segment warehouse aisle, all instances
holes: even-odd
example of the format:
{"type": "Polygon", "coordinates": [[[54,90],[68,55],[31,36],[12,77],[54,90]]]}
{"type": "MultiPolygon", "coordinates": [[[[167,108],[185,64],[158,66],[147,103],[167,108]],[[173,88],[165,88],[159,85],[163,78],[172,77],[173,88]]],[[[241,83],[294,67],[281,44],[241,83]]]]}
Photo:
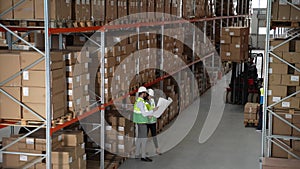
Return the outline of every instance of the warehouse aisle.
{"type": "MultiPolygon", "coordinates": [[[[151,159],[155,160],[151,163],[146,163],[136,159],[132,159],[126,160],[124,164],[121,165],[120,169],[153,169],[157,167],[164,169],[252,169],[259,168],[259,164],[258,160],[260,153],[260,133],[257,133],[254,128],[245,128],[243,125],[243,106],[239,105],[231,105],[227,104],[225,107],[224,114],[218,127],[210,139],[201,145],[198,141],[199,135],[207,115],[207,105],[209,105],[210,96],[209,91],[201,96],[200,111],[196,123],[186,138],[174,148],[160,156],[156,156],[151,159]]],[[[181,113],[187,113],[189,109],[200,106],[196,104],[193,104],[181,113]]]]}

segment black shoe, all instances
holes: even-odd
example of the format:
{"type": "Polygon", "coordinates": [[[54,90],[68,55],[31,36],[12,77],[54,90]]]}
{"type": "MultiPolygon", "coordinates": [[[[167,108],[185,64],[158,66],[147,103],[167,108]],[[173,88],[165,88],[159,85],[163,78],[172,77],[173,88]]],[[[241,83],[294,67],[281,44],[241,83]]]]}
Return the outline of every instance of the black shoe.
{"type": "Polygon", "coordinates": [[[145,158],[141,158],[141,161],[148,162],[152,162],[152,159],[151,159],[147,157],[145,158]]]}
{"type": "Polygon", "coordinates": [[[146,159],[150,162],[154,161],[150,158],[148,157],[147,157],[144,159],[146,159]]]}

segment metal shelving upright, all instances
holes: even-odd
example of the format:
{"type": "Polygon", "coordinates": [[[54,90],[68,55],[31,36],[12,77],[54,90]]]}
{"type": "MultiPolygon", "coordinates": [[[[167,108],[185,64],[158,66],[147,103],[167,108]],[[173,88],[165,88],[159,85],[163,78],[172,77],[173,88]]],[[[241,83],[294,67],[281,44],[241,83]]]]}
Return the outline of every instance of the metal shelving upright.
{"type": "MultiPolygon", "coordinates": [[[[299,128],[287,120],[277,114],[273,109],[275,105],[280,104],[284,101],[300,93],[300,90],[293,93],[281,99],[274,103],[268,103],[269,75],[269,68],[270,56],[271,56],[279,60],[283,63],[294,69],[295,71],[300,72],[300,69],[283,59],[273,52],[277,48],[283,45],[288,43],[292,40],[300,36],[300,34],[297,30],[294,34],[285,34],[288,36],[285,41],[275,46],[271,47],[270,44],[271,37],[270,33],[272,20],[271,21],[272,11],[272,0],[267,0],[267,7],[266,34],[265,45],[265,55],[263,59],[264,77],[264,83],[263,90],[264,88],[263,107],[263,118],[261,144],[262,144],[261,149],[260,168],[263,169],[263,160],[266,156],[266,158],[271,157],[272,149],[272,144],[277,146],[295,158],[300,160],[300,157],[291,151],[290,147],[285,146],[285,144],[279,139],[294,140],[300,140],[299,137],[280,135],[274,135],[272,129],[273,131],[273,117],[277,118],[285,124],[299,132],[300,132],[300,128],[299,128]]],[[[296,6],[290,2],[286,0],[281,0],[292,7],[300,11],[300,8],[296,6]]],[[[278,27],[277,27],[275,28],[279,28],[277,32],[278,34],[287,33],[281,30],[286,30],[278,27]]],[[[277,38],[276,31],[274,31],[273,38],[277,38]]],[[[288,22],[293,22],[291,21],[285,21],[288,22]]],[[[274,25],[271,27],[274,28],[274,25]]]]}

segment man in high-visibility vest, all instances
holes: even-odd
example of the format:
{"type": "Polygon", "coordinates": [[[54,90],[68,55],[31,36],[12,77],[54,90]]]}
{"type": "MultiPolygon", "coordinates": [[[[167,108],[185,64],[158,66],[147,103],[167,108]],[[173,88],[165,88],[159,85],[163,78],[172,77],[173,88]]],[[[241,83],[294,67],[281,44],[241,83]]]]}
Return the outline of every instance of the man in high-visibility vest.
{"type": "Polygon", "coordinates": [[[260,89],[260,105],[259,116],[259,120],[258,124],[257,131],[261,131],[262,129],[262,122],[263,118],[262,120],[263,116],[263,103],[264,95],[264,91],[263,84],[260,89]]]}
{"type": "MultiPolygon", "coordinates": [[[[147,125],[147,134],[149,131],[150,130],[156,150],[156,154],[161,155],[160,151],[159,150],[157,138],[156,136],[157,132],[156,128],[157,126],[157,119],[156,117],[152,117],[150,118],[149,116],[149,121],[147,125]]],[[[154,91],[152,89],[148,89],[148,98],[146,100],[146,104],[147,102],[146,107],[149,109],[147,110],[152,110],[156,107],[155,102],[153,96],[154,98],[154,91]]]]}
{"type": "Polygon", "coordinates": [[[147,129],[148,117],[152,117],[153,111],[156,111],[157,109],[158,108],[148,111],[144,98],[146,97],[148,92],[146,88],[142,86],[138,90],[138,97],[134,105],[133,120],[133,122],[137,124],[138,131],[136,145],[136,157],[140,157],[139,156],[141,152],[141,161],[150,162],[153,160],[148,157],[146,157],[146,153],[147,133],[147,129]]]}

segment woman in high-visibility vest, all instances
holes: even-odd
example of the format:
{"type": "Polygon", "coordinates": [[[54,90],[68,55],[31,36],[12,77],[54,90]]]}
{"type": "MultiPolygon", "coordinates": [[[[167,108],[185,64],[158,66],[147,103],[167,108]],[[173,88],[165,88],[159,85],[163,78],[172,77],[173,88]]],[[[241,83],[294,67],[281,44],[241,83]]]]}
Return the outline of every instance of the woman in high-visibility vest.
{"type": "MultiPolygon", "coordinates": [[[[156,150],[156,154],[161,155],[161,154],[159,150],[157,138],[156,136],[157,132],[156,128],[157,126],[157,118],[153,117],[149,117],[149,121],[147,125],[147,134],[149,131],[150,130],[156,150]]],[[[154,95],[154,91],[152,89],[148,89],[148,96],[146,100],[146,107],[147,107],[149,111],[154,109],[156,107],[154,99],[153,100],[154,95]]]]}
{"type": "Polygon", "coordinates": [[[140,155],[141,152],[141,161],[150,162],[153,160],[147,157],[146,158],[146,153],[147,133],[147,129],[148,117],[152,117],[153,111],[157,110],[155,109],[148,111],[147,106],[146,108],[146,103],[144,99],[147,95],[148,92],[146,88],[142,86],[138,90],[138,95],[139,95],[134,105],[133,120],[133,122],[137,124],[138,131],[137,135],[136,148],[136,157],[137,159],[140,155]]]}

